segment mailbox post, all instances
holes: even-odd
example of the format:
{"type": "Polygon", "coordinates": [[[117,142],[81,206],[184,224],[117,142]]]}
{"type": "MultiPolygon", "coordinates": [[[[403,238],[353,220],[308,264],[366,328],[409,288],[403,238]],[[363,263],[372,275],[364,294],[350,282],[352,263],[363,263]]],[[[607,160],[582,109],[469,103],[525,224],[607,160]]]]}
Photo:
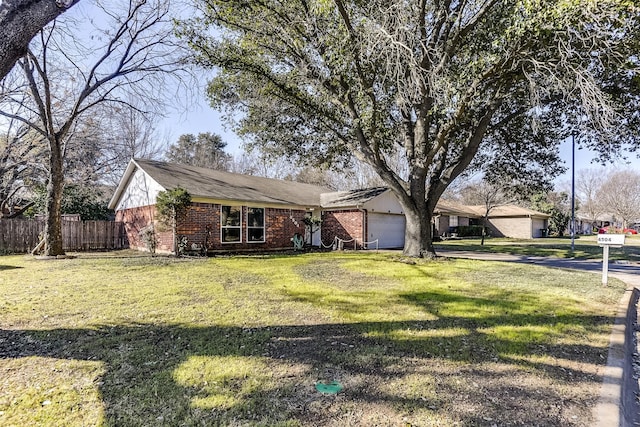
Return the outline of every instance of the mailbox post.
{"type": "Polygon", "coordinates": [[[625,239],[625,234],[598,234],[597,241],[599,246],[603,248],[603,255],[602,278],[602,282],[603,286],[607,286],[608,282],[608,274],[609,252],[609,247],[623,247],[625,239]]]}

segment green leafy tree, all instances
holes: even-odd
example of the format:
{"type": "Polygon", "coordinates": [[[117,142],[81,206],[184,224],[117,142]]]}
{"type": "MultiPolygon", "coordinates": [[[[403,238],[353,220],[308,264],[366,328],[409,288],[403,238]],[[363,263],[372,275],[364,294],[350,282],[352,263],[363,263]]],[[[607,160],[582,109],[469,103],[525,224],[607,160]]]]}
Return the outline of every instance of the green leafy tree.
{"type": "Polygon", "coordinates": [[[156,206],[159,219],[166,224],[171,227],[172,233],[172,251],[178,256],[177,227],[179,222],[185,215],[191,203],[191,195],[184,189],[180,187],[159,192],[156,199],[156,206]]]}
{"type": "Polygon", "coordinates": [[[232,157],[223,150],[227,145],[218,134],[206,133],[200,133],[197,137],[192,134],[185,134],[180,136],[177,142],[169,147],[165,156],[168,161],[183,164],[219,170],[227,170],[232,157]]]}
{"type": "Polygon", "coordinates": [[[487,136],[485,145],[481,149],[470,166],[470,170],[481,172],[485,182],[500,190],[503,196],[512,200],[527,201],[535,194],[553,190],[553,179],[566,171],[559,154],[559,143],[563,138],[563,116],[556,114],[542,114],[535,117],[528,115],[521,115],[511,120],[501,128],[487,136]],[[546,131],[540,132],[535,130],[534,126],[546,131]]]}
{"type": "MultiPolygon", "coordinates": [[[[500,153],[506,139],[499,132],[513,133],[515,120],[521,119],[531,125],[517,128],[522,146],[534,148],[550,126],[554,135],[561,135],[566,126],[584,118],[585,125],[602,134],[620,120],[613,98],[606,95],[599,85],[603,67],[628,67],[629,39],[637,32],[638,8],[632,1],[475,0],[471,1],[305,0],[293,2],[249,2],[242,0],[197,0],[202,17],[182,24],[179,31],[190,43],[200,64],[220,70],[207,89],[213,106],[228,110],[238,132],[253,145],[272,147],[274,153],[307,162],[349,164],[351,155],[371,166],[400,201],[406,216],[404,254],[411,256],[434,255],[431,224],[436,203],[449,184],[469,167],[479,152],[500,153]],[[399,167],[388,160],[396,156],[404,161],[399,167]]],[[[523,159],[515,148],[516,160],[523,159]]]]}
{"type": "MultiPolygon", "coordinates": [[[[115,213],[107,207],[109,199],[105,190],[95,186],[75,184],[69,184],[64,187],[61,205],[61,214],[79,214],[82,220],[110,220],[115,213]]],[[[39,185],[34,190],[35,196],[33,200],[34,204],[28,211],[28,215],[32,216],[38,214],[44,215],[46,211],[47,192],[45,186],[39,185]]]]}
{"type": "Polygon", "coordinates": [[[550,215],[549,222],[549,235],[563,236],[571,218],[570,202],[569,195],[564,192],[548,192],[546,193],[539,193],[533,196],[531,200],[531,208],[540,212],[545,213],[550,215]]]}

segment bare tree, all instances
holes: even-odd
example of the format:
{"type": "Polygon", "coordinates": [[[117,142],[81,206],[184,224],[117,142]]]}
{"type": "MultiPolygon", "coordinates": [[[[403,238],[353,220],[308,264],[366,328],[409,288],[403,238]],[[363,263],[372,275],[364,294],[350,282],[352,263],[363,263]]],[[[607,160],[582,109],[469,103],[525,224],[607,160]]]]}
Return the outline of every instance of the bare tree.
{"type": "Polygon", "coordinates": [[[469,205],[475,205],[482,206],[483,210],[483,217],[481,245],[484,245],[486,234],[486,228],[491,211],[496,208],[513,202],[513,198],[509,197],[507,193],[503,190],[504,186],[497,183],[488,181],[484,179],[480,179],[470,183],[461,190],[462,202],[469,205]]]}
{"type": "Polygon", "coordinates": [[[92,173],[102,183],[113,185],[117,184],[124,172],[131,158],[160,159],[168,143],[168,136],[161,134],[158,130],[157,114],[145,110],[139,99],[131,97],[127,101],[128,106],[115,105],[106,105],[97,115],[99,120],[95,123],[95,131],[90,136],[91,140],[74,140],[74,145],[78,146],[78,152],[93,148],[93,154],[89,153],[85,156],[94,160],[90,166],[92,173]]]}
{"type": "Polygon", "coordinates": [[[585,216],[594,224],[600,216],[606,212],[606,210],[601,202],[599,195],[601,191],[600,189],[604,181],[603,173],[595,169],[582,169],[577,171],[575,185],[576,195],[579,202],[578,209],[585,216]]]}
{"type": "Polygon", "coordinates": [[[293,164],[291,160],[280,156],[274,156],[256,147],[233,157],[228,168],[231,172],[264,177],[278,179],[284,179],[288,176],[293,176],[300,168],[293,164]]]}
{"type": "Polygon", "coordinates": [[[107,104],[135,108],[127,103],[128,95],[144,96],[150,106],[162,100],[164,87],[163,80],[167,75],[174,75],[183,69],[173,37],[167,2],[156,0],[130,0],[122,3],[109,2],[107,6],[99,5],[107,23],[104,28],[95,30],[96,37],[87,42],[97,43],[90,46],[82,45],[86,41],[67,37],[74,25],[64,18],[42,30],[14,71],[21,74],[16,94],[25,85],[28,90],[26,97],[3,96],[0,100],[0,115],[23,122],[48,142],[47,222],[45,232],[45,255],[63,255],[61,221],[61,202],[65,178],[64,161],[72,139],[82,127],[78,125],[99,106],[107,104]]]}
{"type": "MultiPolygon", "coordinates": [[[[166,136],[161,136],[158,132],[158,126],[152,114],[146,114],[138,109],[125,108],[121,113],[115,115],[112,127],[115,138],[109,146],[115,157],[116,149],[120,159],[119,163],[126,165],[130,159],[136,157],[148,159],[160,159],[168,139],[166,136]]],[[[133,100],[129,102],[133,105],[133,100]]]]}
{"type": "Polygon", "coordinates": [[[0,79],[4,78],[12,68],[18,59],[26,54],[28,45],[34,36],[49,23],[80,0],[1,0],[0,5],[0,79]]]}
{"type": "Polygon", "coordinates": [[[331,175],[332,182],[331,187],[339,191],[346,190],[367,188],[385,186],[384,182],[379,177],[374,170],[368,164],[361,162],[356,158],[352,158],[349,164],[337,170],[332,170],[331,175]]]}
{"type": "Polygon", "coordinates": [[[25,188],[29,182],[38,182],[46,176],[45,171],[39,166],[44,156],[45,144],[41,137],[35,133],[27,126],[15,121],[10,121],[6,131],[0,138],[0,217],[5,212],[11,213],[12,207],[24,198],[25,188]]]}
{"type": "Polygon", "coordinates": [[[612,214],[619,220],[621,220],[623,228],[636,221],[640,218],[640,173],[628,170],[611,173],[602,185],[598,194],[598,198],[601,204],[612,214]]]}

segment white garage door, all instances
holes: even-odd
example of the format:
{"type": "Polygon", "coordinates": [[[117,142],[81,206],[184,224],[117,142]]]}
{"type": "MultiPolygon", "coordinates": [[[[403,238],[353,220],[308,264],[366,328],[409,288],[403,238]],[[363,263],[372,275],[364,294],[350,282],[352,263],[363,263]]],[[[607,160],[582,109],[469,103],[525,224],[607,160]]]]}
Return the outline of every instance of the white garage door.
{"type": "MultiPolygon", "coordinates": [[[[368,213],[368,241],[373,241],[378,239],[378,248],[402,248],[404,245],[405,221],[404,215],[385,214],[375,213],[368,213]]],[[[373,243],[369,248],[376,248],[373,243]]]]}

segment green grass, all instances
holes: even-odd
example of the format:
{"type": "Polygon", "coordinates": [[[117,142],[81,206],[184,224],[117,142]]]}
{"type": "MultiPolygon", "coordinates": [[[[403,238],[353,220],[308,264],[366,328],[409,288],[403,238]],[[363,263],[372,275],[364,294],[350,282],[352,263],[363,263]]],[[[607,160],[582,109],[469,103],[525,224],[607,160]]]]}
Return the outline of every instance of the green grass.
{"type": "Polygon", "coordinates": [[[183,260],[142,257],[127,252],[48,261],[21,256],[0,256],[0,426],[185,426],[208,425],[241,426],[402,425],[426,426],[483,425],[587,425],[598,392],[613,316],[625,286],[616,280],[603,289],[598,275],[546,269],[537,266],[463,260],[404,263],[394,254],[338,253],[183,260]],[[315,391],[314,383],[337,380],[346,387],[339,395],[327,397],[315,391]]]}
{"type": "MultiPolygon", "coordinates": [[[[571,250],[571,238],[548,238],[524,240],[501,238],[489,238],[485,240],[485,244],[481,246],[481,240],[477,238],[466,238],[458,240],[449,240],[436,243],[436,249],[442,249],[476,251],[531,256],[540,256],[560,258],[588,259],[595,260],[602,259],[603,249],[597,245],[597,236],[580,236],[574,240],[574,251],[571,250]]],[[[640,236],[626,236],[625,245],[621,248],[610,248],[609,260],[624,260],[634,262],[640,262],[640,236]]]]}

